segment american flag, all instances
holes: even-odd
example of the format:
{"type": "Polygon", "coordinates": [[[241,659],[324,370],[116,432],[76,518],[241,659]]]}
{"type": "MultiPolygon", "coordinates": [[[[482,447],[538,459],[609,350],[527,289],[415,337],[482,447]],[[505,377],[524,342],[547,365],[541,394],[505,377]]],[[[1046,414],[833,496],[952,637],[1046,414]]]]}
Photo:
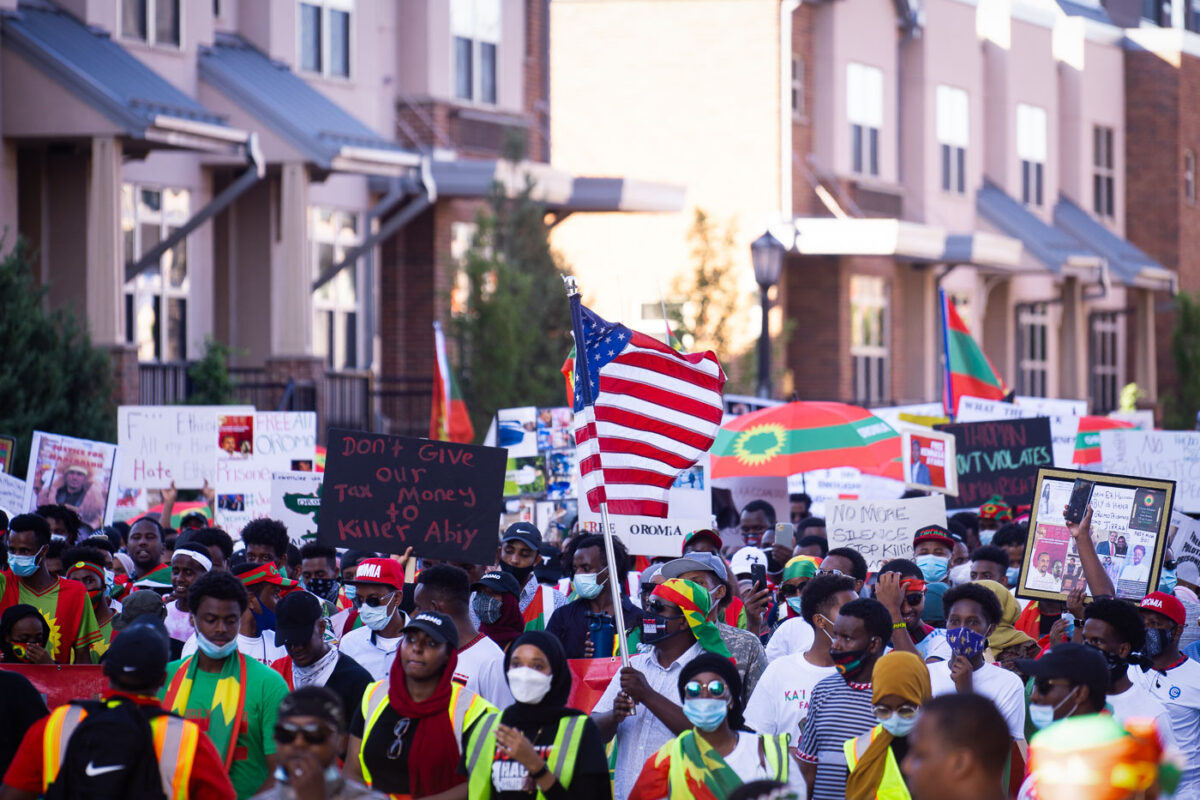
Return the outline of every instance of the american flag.
{"type": "Polygon", "coordinates": [[[693,465],[711,447],[720,426],[723,408],[721,393],[726,378],[713,353],[681,354],[651,337],[607,321],[578,304],[582,316],[575,330],[582,331],[583,347],[577,340],[574,389],[575,433],[583,491],[593,512],[606,502],[609,514],[667,517],[669,490],[677,474],[693,465]],[[591,390],[589,403],[584,381],[591,390]]]}

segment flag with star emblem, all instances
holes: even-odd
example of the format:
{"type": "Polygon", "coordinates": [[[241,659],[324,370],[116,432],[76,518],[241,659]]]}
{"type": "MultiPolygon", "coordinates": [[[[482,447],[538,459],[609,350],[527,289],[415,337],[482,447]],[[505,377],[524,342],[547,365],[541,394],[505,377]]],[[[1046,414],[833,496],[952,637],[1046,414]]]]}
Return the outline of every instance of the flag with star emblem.
{"type": "Polygon", "coordinates": [[[680,472],[691,467],[713,445],[723,415],[722,390],[726,377],[713,353],[681,354],[654,338],[607,321],[581,305],[578,295],[572,297],[572,313],[576,341],[573,390],[577,452],[581,476],[581,491],[594,512],[605,502],[610,514],[667,517],[669,489],[680,472]]]}

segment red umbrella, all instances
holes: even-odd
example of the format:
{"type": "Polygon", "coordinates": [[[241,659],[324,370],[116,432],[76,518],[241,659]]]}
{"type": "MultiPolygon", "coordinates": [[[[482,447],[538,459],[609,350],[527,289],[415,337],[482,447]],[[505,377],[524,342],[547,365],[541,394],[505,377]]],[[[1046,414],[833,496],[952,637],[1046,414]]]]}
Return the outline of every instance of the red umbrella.
{"type": "Polygon", "coordinates": [[[1101,462],[1100,431],[1115,429],[1130,429],[1138,427],[1133,423],[1102,416],[1081,416],[1077,435],[1073,463],[1081,465],[1101,462]]]}

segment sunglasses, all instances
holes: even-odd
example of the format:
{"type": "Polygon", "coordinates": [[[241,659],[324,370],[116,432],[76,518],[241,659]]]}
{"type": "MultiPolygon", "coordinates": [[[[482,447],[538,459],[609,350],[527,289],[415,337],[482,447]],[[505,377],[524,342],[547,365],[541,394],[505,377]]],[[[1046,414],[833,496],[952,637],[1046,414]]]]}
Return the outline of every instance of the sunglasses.
{"type": "Polygon", "coordinates": [[[353,601],[355,606],[358,608],[365,604],[373,608],[388,604],[396,592],[393,592],[386,595],[378,597],[374,596],[364,597],[360,596],[356,596],[353,601]]]}
{"type": "Polygon", "coordinates": [[[676,610],[674,606],[669,606],[665,605],[656,598],[652,598],[647,603],[645,609],[658,616],[663,616],[668,619],[676,617],[664,616],[663,612],[669,611],[673,612],[676,610]]]}
{"type": "Polygon", "coordinates": [[[920,592],[914,592],[908,593],[903,598],[905,603],[910,606],[916,606],[921,604],[924,599],[924,594],[920,592]]]}
{"type": "Polygon", "coordinates": [[[715,698],[721,698],[726,696],[728,689],[727,685],[720,679],[715,679],[705,684],[696,680],[690,681],[684,685],[684,694],[685,698],[699,698],[702,691],[707,691],[708,695],[715,698]]]}
{"type": "Polygon", "coordinates": [[[284,722],[275,724],[274,731],[274,738],[277,743],[284,744],[290,744],[295,742],[298,735],[302,737],[307,744],[314,745],[319,745],[324,743],[330,738],[331,732],[328,727],[320,723],[310,723],[306,725],[297,725],[292,723],[284,722]]]}
{"type": "Polygon", "coordinates": [[[1062,679],[1035,678],[1034,685],[1037,691],[1042,694],[1048,694],[1053,686],[1072,686],[1071,680],[1062,679]]]}
{"type": "Polygon", "coordinates": [[[783,584],[778,590],[780,596],[785,598],[800,595],[805,585],[783,584]]]}
{"type": "Polygon", "coordinates": [[[1167,569],[1176,569],[1177,563],[1175,560],[1163,560],[1163,567],[1167,569]]]}
{"type": "Polygon", "coordinates": [[[912,719],[918,712],[918,707],[913,705],[903,705],[894,709],[887,706],[879,705],[874,705],[873,710],[874,715],[878,721],[885,721],[895,716],[905,720],[912,719]]]}

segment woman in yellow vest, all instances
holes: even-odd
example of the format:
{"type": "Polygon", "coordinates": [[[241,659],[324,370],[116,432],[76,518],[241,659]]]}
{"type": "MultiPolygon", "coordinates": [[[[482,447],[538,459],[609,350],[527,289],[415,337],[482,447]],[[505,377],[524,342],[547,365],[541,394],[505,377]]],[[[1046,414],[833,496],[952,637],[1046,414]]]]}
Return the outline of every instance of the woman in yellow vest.
{"type": "Polygon", "coordinates": [[[850,773],[846,785],[846,800],[909,800],[910,794],[898,766],[907,751],[909,733],[915,725],[921,705],[932,696],[928,669],[919,656],[905,651],[894,651],[877,660],[872,677],[872,699],[875,715],[879,723],[870,731],[845,742],[843,747],[850,773]]]}
{"type": "Polygon", "coordinates": [[[780,782],[798,797],[807,796],[806,781],[792,763],[788,751],[789,734],[754,734],[743,731],[742,682],[735,665],[729,658],[713,653],[702,653],[683,666],[678,681],[684,714],[693,726],[668,742],[646,761],[627,800],[726,800],[732,792],[747,783],[768,779],[780,782]]]}
{"type": "Polygon", "coordinates": [[[515,703],[502,711],[485,715],[469,732],[461,770],[469,776],[469,800],[519,800],[536,797],[540,800],[564,800],[570,792],[571,800],[608,800],[612,795],[604,744],[595,723],[580,711],[565,707],[572,683],[565,652],[556,637],[543,631],[527,631],[515,639],[507,650],[504,668],[515,703]]]}

